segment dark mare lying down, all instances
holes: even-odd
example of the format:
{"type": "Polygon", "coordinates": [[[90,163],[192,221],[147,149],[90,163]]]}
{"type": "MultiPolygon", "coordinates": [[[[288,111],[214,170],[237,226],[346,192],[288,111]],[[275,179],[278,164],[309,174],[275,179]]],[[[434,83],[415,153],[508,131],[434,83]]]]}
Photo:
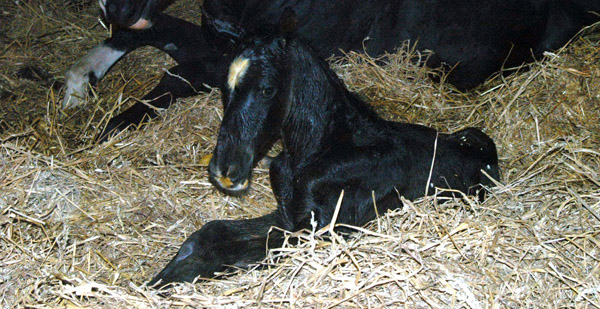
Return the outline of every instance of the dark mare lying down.
{"type": "Polygon", "coordinates": [[[298,37],[312,46],[322,58],[340,54],[340,50],[366,52],[373,56],[393,51],[408,39],[420,50],[430,50],[434,52],[427,63],[434,68],[443,65],[452,69],[447,81],[462,89],[472,88],[503,67],[517,66],[534,58],[541,58],[543,52],[561,47],[584,26],[600,20],[594,12],[600,12],[600,0],[469,0],[453,1],[431,0],[355,0],[333,1],[309,0],[204,0],[202,7],[202,25],[200,26],[160,13],[161,9],[166,7],[175,0],[99,0],[107,21],[114,25],[111,37],[95,48],[71,67],[66,74],[66,90],[63,107],[82,105],[88,83],[93,84],[100,80],[113,64],[130,51],[145,45],[154,46],[169,54],[179,64],[164,76],[158,86],[131,107],[110,120],[99,140],[105,139],[110,131],[119,131],[133,124],[138,124],[157,115],[155,108],[168,108],[175,98],[192,96],[206,89],[204,85],[221,88],[232,56],[240,43],[239,37],[269,30],[278,21],[287,6],[298,15],[297,29],[298,37]]]}
{"type": "Polygon", "coordinates": [[[248,188],[253,166],[278,139],[282,139],[283,149],[270,165],[270,179],[278,205],[275,211],[262,217],[248,220],[222,220],[209,222],[187,239],[173,259],[149,284],[190,281],[199,275],[208,279],[231,266],[244,268],[265,258],[267,248],[281,246],[283,237],[279,230],[269,232],[272,226],[293,232],[309,227],[313,217],[319,230],[331,222],[340,193],[344,190],[344,196],[336,222],[356,226],[363,225],[385,211],[401,206],[400,195],[410,200],[434,193],[437,188],[448,188],[483,197],[485,187],[493,184],[483,171],[496,180],[500,177],[496,148],[493,141],[478,129],[468,128],[452,134],[442,134],[425,126],[386,121],[377,116],[368,105],[347,90],[342,82],[317,55],[313,50],[299,40],[279,37],[261,37],[248,44],[230,65],[226,88],[223,92],[225,111],[209,170],[211,182],[226,193],[238,194],[248,188]]]}

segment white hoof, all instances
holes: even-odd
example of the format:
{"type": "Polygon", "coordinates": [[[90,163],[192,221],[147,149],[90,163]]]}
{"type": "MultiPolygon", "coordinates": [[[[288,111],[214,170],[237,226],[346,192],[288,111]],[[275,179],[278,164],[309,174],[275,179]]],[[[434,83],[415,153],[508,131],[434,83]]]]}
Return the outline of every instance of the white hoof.
{"type": "Polygon", "coordinates": [[[87,75],[76,72],[78,70],[73,70],[75,66],[65,73],[66,84],[66,88],[65,93],[62,104],[63,109],[71,108],[85,104],[85,98],[86,94],[87,86],[89,79],[87,75]]]}
{"type": "Polygon", "coordinates": [[[87,86],[89,82],[89,77],[94,76],[96,80],[100,80],[106,73],[111,66],[127,52],[114,49],[108,46],[101,44],[92,49],[83,57],[72,66],[65,74],[66,86],[65,95],[62,104],[63,109],[69,108],[82,105],[86,103],[87,86]]]}

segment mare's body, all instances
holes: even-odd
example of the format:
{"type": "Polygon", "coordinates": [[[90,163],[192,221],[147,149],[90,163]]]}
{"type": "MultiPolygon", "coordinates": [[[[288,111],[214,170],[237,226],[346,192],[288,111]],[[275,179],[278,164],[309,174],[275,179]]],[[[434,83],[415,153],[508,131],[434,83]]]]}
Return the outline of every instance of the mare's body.
{"type": "Polygon", "coordinates": [[[220,88],[233,54],[240,44],[240,37],[263,32],[270,32],[286,8],[291,8],[297,15],[297,33],[300,38],[311,45],[322,58],[340,54],[340,50],[366,52],[373,56],[393,51],[408,39],[417,49],[434,51],[427,63],[434,67],[442,65],[450,70],[447,81],[462,89],[472,88],[503,67],[510,67],[542,56],[543,51],[560,48],[584,26],[600,19],[592,11],[600,12],[600,1],[592,0],[468,0],[452,1],[430,0],[355,0],[333,1],[305,0],[203,0],[201,27],[161,13],[160,9],[169,5],[174,0],[100,0],[106,20],[115,25],[113,36],[94,48],[66,73],[66,92],[63,107],[82,104],[87,84],[100,80],[111,66],[125,54],[141,46],[148,45],[161,49],[173,57],[178,63],[161,81],[158,86],[130,108],[111,120],[100,138],[104,139],[111,130],[117,131],[157,115],[155,108],[167,108],[175,98],[191,96],[205,89],[204,85],[220,88]]]}

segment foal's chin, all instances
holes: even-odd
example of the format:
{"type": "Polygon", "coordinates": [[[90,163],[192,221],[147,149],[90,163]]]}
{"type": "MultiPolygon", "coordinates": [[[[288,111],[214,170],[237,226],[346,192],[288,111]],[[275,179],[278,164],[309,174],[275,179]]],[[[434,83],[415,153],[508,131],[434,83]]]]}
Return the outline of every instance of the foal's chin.
{"type": "Polygon", "coordinates": [[[237,183],[233,183],[227,178],[220,177],[220,179],[210,174],[209,179],[210,183],[214,185],[218,190],[227,195],[234,196],[241,196],[245,194],[249,189],[250,185],[250,177],[237,183]]]}

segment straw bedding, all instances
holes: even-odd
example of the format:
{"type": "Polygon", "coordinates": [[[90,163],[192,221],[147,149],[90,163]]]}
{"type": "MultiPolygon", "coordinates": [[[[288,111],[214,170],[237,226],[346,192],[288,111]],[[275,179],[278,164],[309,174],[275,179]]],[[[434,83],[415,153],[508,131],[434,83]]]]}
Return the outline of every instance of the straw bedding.
{"type": "MultiPolygon", "coordinates": [[[[174,64],[167,56],[148,48],[138,50],[119,63],[90,95],[87,107],[60,111],[62,73],[89,49],[109,34],[98,20],[96,0],[25,1],[19,0],[0,3],[0,307],[245,307],[468,307],[599,307],[600,297],[600,27],[591,27],[566,47],[506,77],[496,77],[472,92],[461,94],[445,83],[433,83],[427,76],[436,72],[418,65],[428,57],[413,51],[408,44],[396,53],[377,60],[355,54],[331,60],[332,66],[351,89],[363,95],[384,118],[428,125],[449,133],[471,125],[482,129],[497,142],[504,177],[483,203],[466,197],[445,202],[432,197],[403,203],[403,208],[384,214],[366,227],[357,227],[352,237],[323,240],[323,231],[299,232],[302,242],[272,251],[260,270],[243,271],[222,280],[179,285],[163,295],[142,285],[165,265],[185,238],[209,220],[228,218],[254,218],[275,208],[266,170],[259,165],[251,191],[243,198],[225,197],[208,185],[205,158],[214,149],[221,112],[218,90],[180,101],[157,120],[138,132],[128,132],[107,144],[95,145],[92,139],[110,115],[118,112],[152,88],[166,69],[174,64]]],[[[171,13],[198,22],[194,0],[182,0],[169,9],[171,13]]]]}

